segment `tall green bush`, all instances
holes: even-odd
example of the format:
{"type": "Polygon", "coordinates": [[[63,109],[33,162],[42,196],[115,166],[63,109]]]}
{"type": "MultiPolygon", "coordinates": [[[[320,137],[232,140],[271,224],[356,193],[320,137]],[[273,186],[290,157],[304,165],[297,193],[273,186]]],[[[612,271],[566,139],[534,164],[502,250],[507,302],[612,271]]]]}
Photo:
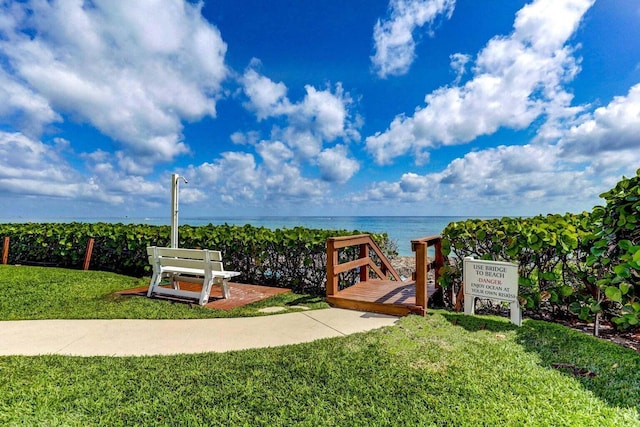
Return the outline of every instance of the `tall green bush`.
{"type": "Polygon", "coordinates": [[[442,283],[447,287],[454,287],[454,294],[462,284],[462,264],[465,257],[473,257],[479,259],[513,262],[518,264],[520,280],[520,299],[523,306],[528,309],[535,310],[548,306],[553,310],[568,309],[569,297],[578,290],[579,284],[569,282],[566,278],[565,272],[569,270],[579,256],[580,243],[590,232],[589,214],[576,214],[538,216],[530,218],[507,218],[484,220],[470,220],[449,224],[443,232],[443,251],[445,256],[450,256],[454,263],[445,268],[442,283]]]}
{"type": "Polygon", "coordinates": [[[591,213],[537,216],[532,218],[509,218],[486,220],[471,220],[449,224],[443,232],[443,252],[454,260],[453,264],[446,267],[442,279],[443,286],[456,290],[462,285],[462,261],[467,256],[483,259],[513,262],[519,264],[520,286],[520,301],[524,308],[537,312],[551,308],[552,315],[568,315],[572,313],[585,320],[602,315],[622,328],[640,325],[640,168],[635,177],[622,179],[613,189],[600,195],[606,202],[606,206],[596,206],[591,213]]]}
{"type": "MultiPolygon", "coordinates": [[[[179,247],[216,249],[222,251],[225,268],[241,272],[240,280],[246,283],[290,288],[296,292],[323,294],[326,280],[326,240],[330,237],[360,233],[356,231],[336,230],[314,230],[300,227],[271,230],[263,227],[223,225],[210,225],[202,226],[179,226],[179,247]]],[[[109,271],[139,277],[148,275],[151,269],[146,252],[146,246],[170,246],[170,227],[134,224],[88,223],[30,223],[26,224],[0,224],[0,237],[10,236],[9,264],[39,264],[81,269],[88,240],[93,237],[95,241],[90,269],[109,271]]],[[[373,238],[384,248],[391,248],[386,234],[372,234],[373,238]]],[[[347,251],[342,257],[354,256],[347,251]]]]}
{"type": "Polygon", "coordinates": [[[594,208],[593,219],[599,230],[594,236],[594,241],[586,265],[601,273],[595,282],[602,293],[598,302],[609,302],[616,309],[612,321],[623,328],[638,325],[640,320],[640,170],[639,168],[633,178],[624,177],[613,189],[600,195],[606,201],[606,205],[594,208]]]}

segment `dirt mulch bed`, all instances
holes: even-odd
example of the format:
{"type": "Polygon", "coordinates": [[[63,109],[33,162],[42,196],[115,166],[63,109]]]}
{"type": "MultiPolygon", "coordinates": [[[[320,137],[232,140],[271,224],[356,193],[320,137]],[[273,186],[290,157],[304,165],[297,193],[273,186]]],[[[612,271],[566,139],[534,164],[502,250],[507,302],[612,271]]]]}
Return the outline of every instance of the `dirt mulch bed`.
{"type": "MultiPolygon", "coordinates": [[[[600,325],[598,338],[612,342],[640,353],[640,329],[636,328],[629,330],[618,331],[608,322],[601,321],[600,325]]],[[[588,334],[593,335],[594,331],[594,325],[595,324],[577,321],[567,321],[563,322],[557,322],[571,328],[588,334]]]]}

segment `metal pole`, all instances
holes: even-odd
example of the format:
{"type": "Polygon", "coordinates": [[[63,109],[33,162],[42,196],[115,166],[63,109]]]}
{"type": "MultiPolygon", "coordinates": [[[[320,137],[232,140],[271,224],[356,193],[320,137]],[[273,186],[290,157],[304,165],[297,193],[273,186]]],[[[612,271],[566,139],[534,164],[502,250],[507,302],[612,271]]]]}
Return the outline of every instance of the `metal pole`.
{"type": "Polygon", "coordinates": [[[172,174],[171,181],[172,196],[171,197],[171,248],[178,248],[178,184],[179,174],[172,174]]]}

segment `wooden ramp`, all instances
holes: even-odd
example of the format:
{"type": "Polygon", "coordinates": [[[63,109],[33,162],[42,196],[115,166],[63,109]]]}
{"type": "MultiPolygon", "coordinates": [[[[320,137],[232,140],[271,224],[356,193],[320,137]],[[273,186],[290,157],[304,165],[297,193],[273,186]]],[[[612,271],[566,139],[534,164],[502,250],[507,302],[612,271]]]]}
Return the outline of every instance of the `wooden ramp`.
{"type": "Polygon", "coordinates": [[[412,247],[416,255],[416,269],[412,280],[403,281],[377,245],[368,234],[327,239],[327,302],[335,307],[381,313],[393,315],[426,314],[428,298],[436,292],[439,268],[444,265],[440,249],[441,236],[432,236],[412,241],[412,247]],[[358,259],[342,261],[339,249],[347,248],[357,246],[358,259]],[[428,261],[427,252],[428,246],[434,246],[436,256],[432,261],[428,261]],[[357,278],[353,284],[346,280],[344,275],[355,270],[357,278]],[[375,258],[370,257],[370,250],[374,252],[375,258]],[[380,267],[374,262],[374,258],[382,265],[380,267]]]}
{"type": "MultiPolygon", "coordinates": [[[[229,282],[230,298],[222,298],[222,289],[218,286],[213,286],[210,295],[209,302],[202,307],[212,309],[229,310],[263,300],[279,294],[290,293],[290,289],[229,282]]],[[[125,296],[128,295],[142,296],[146,297],[148,286],[121,291],[116,294],[125,296]]],[[[201,285],[193,283],[180,282],[180,288],[186,290],[199,291],[201,285]]],[[[197,305],[197,301],[177,298],[161,297],[153,297],[155,298],[176,301],[184,303],[189,303],[197,305]]]]}

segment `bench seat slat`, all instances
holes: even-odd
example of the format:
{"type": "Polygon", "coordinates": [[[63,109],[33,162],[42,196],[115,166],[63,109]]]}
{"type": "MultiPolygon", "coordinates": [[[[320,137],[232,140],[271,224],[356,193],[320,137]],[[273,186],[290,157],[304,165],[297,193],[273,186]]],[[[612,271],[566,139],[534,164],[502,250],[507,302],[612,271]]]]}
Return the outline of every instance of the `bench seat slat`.
{"type": "MultiPolygon", "coordinates": [[[[169,273],[186,274],[200,276],[204,276],[205,274],[204,269],[192,268],[177,267],[171,266],[163,266],[161,271],[164,273],[169,273]]],[[[232,271],[226,270],[222,271],[218,270],[212,270],[210,274],[214,277],[232,278],[240,275],[241,273],[236,271],[232,271]]]]}

